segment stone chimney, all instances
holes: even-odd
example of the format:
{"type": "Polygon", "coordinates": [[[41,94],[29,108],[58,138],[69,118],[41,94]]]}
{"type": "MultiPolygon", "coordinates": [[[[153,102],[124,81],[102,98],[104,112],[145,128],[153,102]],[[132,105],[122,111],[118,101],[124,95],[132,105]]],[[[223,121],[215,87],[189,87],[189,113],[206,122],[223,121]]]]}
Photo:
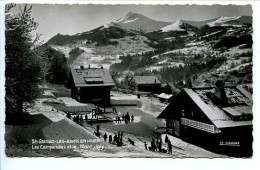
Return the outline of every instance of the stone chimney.
{"type": "Polygon", "coordinates": [[[224,81],[220,80],[217,80],[215,83],[215,89],[214,93],[215,97],[216,97],[220,100],[218,101],[223,105],[227,105],[228,103],[228,102],[224,86],[225,86],[225,85],[224,81]]]}
{"type": "Polygon", "coordinates": [[[156,83],[156,78],[155,80],[155,85],[156,83]]]}

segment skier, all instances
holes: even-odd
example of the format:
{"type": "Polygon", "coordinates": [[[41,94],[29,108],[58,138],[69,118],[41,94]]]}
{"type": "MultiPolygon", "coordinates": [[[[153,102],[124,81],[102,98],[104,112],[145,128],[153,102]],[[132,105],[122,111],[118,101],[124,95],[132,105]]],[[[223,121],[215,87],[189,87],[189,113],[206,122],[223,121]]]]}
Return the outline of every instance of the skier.
{"type": "Polygon", "coordinates": [[[85,115],[85,119],[87,122],[88,117],[86,113],[85,115]]]}
{"type": "Polygon", "coordinates": [[[99,133],[100,127],[100,125],[97,125],[97,129],[96,127],[97,131],[97,133],[99,133]]]}
{"type": "Polygon", "coordinates": [[[107,139],[107,133],[105,133],[104,136],[104,141],[108,140],[107,139]]]}
{"type": "Polygon", "coordinates": [[[170,140],[168,140],[168,153],[171,154],[172,154],[172,145],[170,140]]]}
{"type": "Polygon", "coordinates": [[[131,122],[135,121],[134,120],[134,115],[131,115],[131,122]]]}
{"type": "Polygon", "coordinates": [[[109,143],[112,143],[112,135],[109,135],[109,143]]]}
{"type": "Polygon", "coordinates": [[[147,149],[147,144],[145,140],[144,144],[146,151],[147,149]]]}
{"type": "Polygon", "coordinates": [[[167,134],[165,137],[165,143],[169,142],[167,141],[169,140],[167,134]]]}

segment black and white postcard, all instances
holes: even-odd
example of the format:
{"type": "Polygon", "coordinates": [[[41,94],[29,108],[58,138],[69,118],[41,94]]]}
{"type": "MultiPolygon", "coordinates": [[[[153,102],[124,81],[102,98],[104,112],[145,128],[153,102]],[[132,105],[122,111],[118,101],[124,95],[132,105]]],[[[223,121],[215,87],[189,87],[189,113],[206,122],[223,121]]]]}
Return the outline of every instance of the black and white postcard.
{"type": "Polygon", "coordinates": [[[4,101],[5,105],[4,136],[6,157],[36,157],[129,158],[251,158],[253,154],[253,119],[254,115],[252,107],[253,83],[252,73],[253,63],[253,12],[251,4],[237,5],[206,5],[172,4],[168,5],[152,4],[60,4],[6,3],[5,8],[5,94],[4,101]]]}

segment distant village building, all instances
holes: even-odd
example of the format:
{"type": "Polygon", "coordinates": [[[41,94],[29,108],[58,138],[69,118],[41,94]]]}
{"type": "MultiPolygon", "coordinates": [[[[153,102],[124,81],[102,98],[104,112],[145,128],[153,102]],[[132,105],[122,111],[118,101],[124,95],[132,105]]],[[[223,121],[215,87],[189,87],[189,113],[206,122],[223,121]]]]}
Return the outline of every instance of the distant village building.
{"type": "Polygon", "coordinates": [[[132,77],[132,76],[127,75],[121,80],[121,84],[127,87],[129,86],[129,82],[132,77]]]}
{"type": "Polygon", "coordinates": [[[173,95],[171,94],[162,93],[158,95],[158,99],[161,101],[166,102],[170,102],[173,95]]]}
{"type": "Polygon", "coordinates": [[[103,68],[104,67],[98,68],[93,68],[89,67],[85,68],[82,66],[78,69],[71,69],[69,77],[68,86],[71,90],[71,96],[77,100],[83,102],[98,103],[106,105],[110,104],[110,90],[115,84],[108,70],[103,68]]]}
{"type": "Polygon", "coordinates": [[[172,94],[172,88],[168,83],[163,85],[162,86],[162,91],[160,92],[168,94],[172,94]]]}
{"type": "Polygon", "coordinates": [[[215,87],[195,88],[189,89],[185,87],[157,118],[166,118],[166,126],[168,133],[178,137],[191,143],[212,148],[215,150],[239,154],[247,156],[252,154],[252,120],[253,116],[252,111],[252,97],[250,93],[243,88],[238,86],[224,86],[224,81],[216,81],[215,87]]]}
{"type": "Polygon", "coordinates": [[[134,76],[130,78],[128,83],[130,87],[137,91],[141,91],[155,93],[160,93],[161,87],[161,83],[157,77],[155,76],[134,76]]]}

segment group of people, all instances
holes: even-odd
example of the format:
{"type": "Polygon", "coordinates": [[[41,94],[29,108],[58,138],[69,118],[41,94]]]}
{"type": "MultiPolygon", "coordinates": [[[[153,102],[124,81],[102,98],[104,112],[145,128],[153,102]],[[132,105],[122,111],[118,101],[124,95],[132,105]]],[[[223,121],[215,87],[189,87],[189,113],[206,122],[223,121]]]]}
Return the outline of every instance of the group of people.
{"type": "MultiPolygon", "coordinates": [[[[72,118],[74,122],[76,122],[78,124],[82,125],[82,124],[84,120],[84,119],[82,114],[74,116],[71,116],[73,115],[68,112],[66,112],[67,116],[67,118],[71,119],[72,118]]],[[[89,120],[88,119],[88,117],[86,113],[85,115],[84,118],[85,116],[85,121],[89,120]]]]}
{"type": "MultiPolygon", "coordinates": [[[[113,137],[112,134],[109,135],[105,132],[103,136],[105,143],[108,139],[108,141],[110,144],[114,144],[118,146],[122,146],[123,144],[123,138],[124,134],[123,131],[118,131],[118,133],[115,133],[113,137]]],[[[101,134],[100,133],[100,125],[97,125],[96,130],[97,131],[93,133],[96,134],[99,138],[101,134]]]]}
{"type": "Polygon", "coordinates": [[[150,150],[155,151],[161,152],[162,150],[162,140],[161,139],[157,139],[155,142],[154,138],[152,138],[150,150]]]}
{"type": "Polygon", "coordinates": [[[123,113],[122,118],[121,120],[120,116],[116,116],[116,117],[115,119],[116,123],[121,123],[121,121],[123,121],[127,124],[130,122],[134,122],[134,115],[131,115],[131,117],[127,111],[126,115],[124,115],[123,113]]]}
{"type": "Polygon", "coordinates": [[[83,121],[83,116],[81,115],[75,115],[77,116],[73,116],[73,121],[77,123],[78,124],[82,125],[83,121]]]}
{"type": "Polygon", "coordinates": [[[98,115],[96,114],[102,113],[102,110],[97,106],[96,106],[92,108],[91,112],[92,114],[92,118],[98,118],[98,115]]]}
{"type": "Polygon", "coordinates": [[[144,146],[146,150],[150,150],[155,151],[166,153],[167,152],[168,154],[172,154],[172,146],[173,146],[167,135],[165,137],[165,142],[167,145],[167,150],[163,148],[162,147],[162,140],[161,138],[156,140],[156,142],[153,137],[151,141],[151,146],[149,147],[147,147],[147,143],[145,142],[144,141],[144,146]]]}
{"type": "Polygon", "coordinates": [[[114,144],[118,146],[122,146],[123,144],[123,135],[124,137],[123,131],[120,132],[119,130],[117,134],[116,132],[114,136],[111,135],[113,134],[111,134],[108,136],[106,132],[103,137],[104,137],[104,141],[107,141],[107,138],[110,144],[114,144]]]}

